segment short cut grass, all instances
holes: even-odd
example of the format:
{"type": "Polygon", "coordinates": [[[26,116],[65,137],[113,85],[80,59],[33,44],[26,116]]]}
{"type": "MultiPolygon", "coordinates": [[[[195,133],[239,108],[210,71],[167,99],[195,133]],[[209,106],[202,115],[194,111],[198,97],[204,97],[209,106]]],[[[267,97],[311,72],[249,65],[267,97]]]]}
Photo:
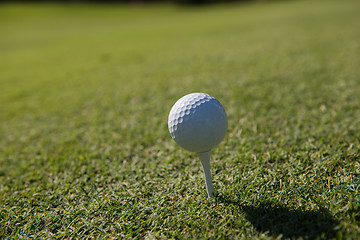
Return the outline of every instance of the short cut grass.
{"type": "Polygon", "coordinates": [[[71,239],[91,238],[98,239],[120,238],[171,239],[360,239],[360,167],[359,163],[360,147],[360,67],[360,5],[358,0],[310,0],[223,4],[193,8],[168,5],[88,5],[83,3],[67,4],[0,4],[0,238],[71,239]],[[204,92],[214,96],[225,106],[229,121],[228,132],[223,142],[213,150],[211,163],[216,196],[208,200],[200,163],[196,155],[179,148],[168,133],[167,118],[171,107],[179,97],[192,92],[204,92]]]}

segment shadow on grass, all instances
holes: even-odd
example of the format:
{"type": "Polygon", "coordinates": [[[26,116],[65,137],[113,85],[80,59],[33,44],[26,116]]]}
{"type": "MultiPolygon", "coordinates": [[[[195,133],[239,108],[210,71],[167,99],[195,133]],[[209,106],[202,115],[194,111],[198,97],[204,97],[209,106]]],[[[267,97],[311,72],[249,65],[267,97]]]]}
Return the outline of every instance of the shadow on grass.
{"type": "Polygon", "coordinates": [[[298,209],[293,210],[286,207],[271,203],[263,203],[258,206],[249,206],[239,205],[238,203],[227,200],[220,196],[217,196],[217,200],[226,204],[231,204],[238,207],[240,211],[244,212],[246,214],[246,218],[254,227],[258,232],[266,232],[270,235],[276,237],[282,234],[282,239],[292,239],[296,238],[311,239],[327,239],[334,238],[336,234],[335,228],[339,223],[329,215],[326,210],[310,211],[298,209]]]}

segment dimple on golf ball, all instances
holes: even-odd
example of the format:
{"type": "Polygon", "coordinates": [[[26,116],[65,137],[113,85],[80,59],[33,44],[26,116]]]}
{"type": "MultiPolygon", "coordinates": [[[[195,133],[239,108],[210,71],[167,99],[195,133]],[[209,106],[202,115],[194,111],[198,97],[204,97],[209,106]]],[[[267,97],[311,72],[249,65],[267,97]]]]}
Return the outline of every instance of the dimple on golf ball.
{"type": "Polygon", "coordinates": [[[173,106],[169,114],[168,121],[168,128],[173,139],[182,147],[187,150],[194,152],[204,152],[209,151],[220,143],[225,136],[228,124],[227,117],[225,110],[219,101],[210,95],[203,93],[191,93],[180,98],[173,106]]]}

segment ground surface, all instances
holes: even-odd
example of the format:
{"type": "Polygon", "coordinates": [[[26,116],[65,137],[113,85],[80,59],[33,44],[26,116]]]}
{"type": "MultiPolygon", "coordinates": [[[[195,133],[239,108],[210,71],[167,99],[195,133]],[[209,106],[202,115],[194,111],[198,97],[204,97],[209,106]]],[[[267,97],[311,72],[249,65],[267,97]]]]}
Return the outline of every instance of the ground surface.
{"type": "Polygon", "coordinates": [[[217,239],[230,238],[360,238],[360,163],[360,113],[360,2],[355,0],[339,1],[313,1],[294,1],[262,2],[190,8],[170,6],[64,5],[0,5],[0,238],[119,238],[212,238],[217,239]],[[208,200],[200,164],[196,156],[179,148],[171,138],[167,128],[167,117],[173,102],[189,92],[206,92],[218,98],[226,108],[229,120],[228,134],[212,155],[212,169],[216,198],[208,200]]]}

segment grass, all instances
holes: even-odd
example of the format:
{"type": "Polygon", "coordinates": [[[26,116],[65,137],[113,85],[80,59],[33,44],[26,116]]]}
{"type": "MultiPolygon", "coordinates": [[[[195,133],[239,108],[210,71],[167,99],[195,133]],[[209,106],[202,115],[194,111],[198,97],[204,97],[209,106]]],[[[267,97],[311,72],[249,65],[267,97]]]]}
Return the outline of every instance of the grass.
{"type": "Polygon", "coordinates": [[[360,77],[360,4],[354,0],[305,1],[258,2],[190,8],[167,5],[138,6],[69,4],[0,4],[0,163],[0,238],[73,239],[85,238],[206,239],[298,239],[360,239],[360,141],[359,127],[360,77]],[[196,156],[177,147],[167,130],[167,117],[172,104],[180,97],[191,92],[206,92],[218,98],[228,111],[229,126],[226,138],[213,152],[211,161],[216,197],[208,200],[200,163],[196,156]]]}

